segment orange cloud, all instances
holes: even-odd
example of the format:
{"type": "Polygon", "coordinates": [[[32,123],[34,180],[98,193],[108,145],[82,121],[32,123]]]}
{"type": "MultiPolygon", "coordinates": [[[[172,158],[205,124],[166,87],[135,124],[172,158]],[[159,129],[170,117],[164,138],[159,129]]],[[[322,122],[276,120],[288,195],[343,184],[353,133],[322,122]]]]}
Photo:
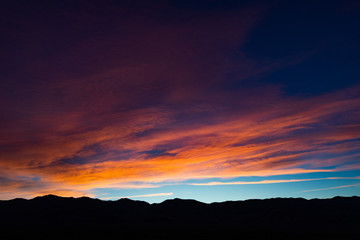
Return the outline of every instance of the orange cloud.
{"type": "MultiPolygon", "coordinates": [[[[76,185],[98,186],[117,183],[121,186],[138,181],[150,184],[165,181],[181,181],[189,179],[214,178],[227,178],[243,176],[269,176],[273,175],[328,171],[335,171],[322,169],[324,167],[342,165],[349,162],[352,156],[346,154],[340,157],[321,159],[316,159],[318,154],[346,153],[355,148],[354,143],[345,141],[360,137],[360,132],[357,125],[353,126],[341,125],[319,131],[311,129],[311,124],[321,124],[324,118],[329,119],[351,109],[356,114],[355,106],[359,101],[356,97],[343,100],[344,96],[340,95],[340,99],[324,100],[309,99],[308,101],[298,102],[299,106],[303,111],[294,111],[281,108],[277,111],[271,110],[258,114],[241,117],[235,116],[210,124],[169,128],[162,128],[162,125],[171,124],[171,113],[161,113],[159,118],[156,114],[149,118],[119,126],[115,124],[102,129],[76,133],[65,137],[58,136],[34,148],[30,152],[38,154],[38,165],[26,165],[33,161],[33,157],[27,158],[30,147],[22,148],[18,153],[14,153],[14,157],[23,156],[25,166],[17,171],[23,174],[30,173],[42,176],[45,181],[76,185]],[[152,149],[161,149],[160,153],[152,153],[152,149]],[[167,120],[162,121],[164,115],[170,116],[167,120]],[[292,134],[299,130],[301,134],[292,134]],[[300,167],[307,164],[306,168],[300,167]]],[[[11,170],[11,165],[7,161],[3,161],[6,165],[11,170]]]]}
{"type": "MultiPolygon", "coordinates": [[[[356,139],[360,137],[360,130],[358,125],[343,123],[326,127],[326,120],[335,118],[345,111],[352,116],[358,114],[356,107],[360,100],[349,96],[346,101],[341,94],[336,98],[313,99],[295,101],[300,110],[295,111],[280,103],[277,108],[254,114],[250,113],[243,116],[227,112],[228,118],[220,118],[209,124],[192,124],[181,126],[172,125],[175,120],[172,111],[156,109],[146,109],[134,112],[132,120],[113,124],[97,129],[86,129],[66,135],[58,133],[31,143],[25,142],[13,144],[14,151],[3,151],[1,160],[2,172],[8,176],[37,176],[46,185],[35,190],[36,182],[26,185],[29,190],[36,193],[56,193],[66,196],[84,194],[94,188],[111,187],[124,188],[160,187],[163,182],[174,183],[192,179],[221,178],[232,178],[244,176],[265,176],[333,171],[344,169],[347,164],[354,165],[359,153],[350,153],[359,148],[356,139]],[[66,192],[60,189],[70,189],[76,192],[66,192]],[[314,129],[311,125],[321,125],[314,129]]],[[[7,181],[7,196],[12,192],[21,191],[25,194],[23,182],[7,181]]],[[[276,183],[273,181],[265,181],[262,183],[276,183]]],[[[32,196],[29,191],[28,196],[32,196]]]]}

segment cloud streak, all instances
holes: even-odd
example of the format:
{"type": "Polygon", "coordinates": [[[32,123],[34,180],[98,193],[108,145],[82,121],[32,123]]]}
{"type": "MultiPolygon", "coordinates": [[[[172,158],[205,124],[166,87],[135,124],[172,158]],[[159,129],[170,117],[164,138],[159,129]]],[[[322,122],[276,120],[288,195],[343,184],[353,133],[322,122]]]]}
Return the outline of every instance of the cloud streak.
{"type": "Polygon", "coordinates": [[[41,177],[42,183],[63,188],[80,188],[87,189],[117,185],[126,187],[137,181],[149,186],[166,181],[182,181],[190,179],[217,178],[228,178],[246,176],[265,176],[319,172],[329,172],[344,168],[348,164],[356,164],[359,133],[359,126],[343,122],[335,125],[325,126],[325,119],[335,119],[346,111],[349,116],[358,112],[354,109],[359,100],[343,93],[334,98],[325,97],[292,102],[298,106],[298,110],[294,111],[279,101],[277,108],[255,114],[247,113],[240,117],[230,111],[223,112],[229,117],[219,119],[217,114],[210,117],[216,119],[212,123],[200,125],[196,123],[177,126],[177,119],[172,117],[171,111],[162,112],[160,116],[170,116],[165,120],[160,122],[157,112],[150,113],[149,119],[144,111],[139,112],[139,119],[128,123],[121,122],[97,129],[75,132],[69,135],[56,134],[50,138],[39,140],[34,144],[25,142],[13,146],[14,151],[3,151],[1,165],[8,176],[26,176],[31,175],[41,177]]]}
{"type": "Polygon", "coordinates": [[[321,191],[334,189],[343,188],[351,187],[360,186],[360,183],[356,184],[347,185],[332,187],[319,189],[315,189],[302,191],[302,192],[306,192],[321,191]]]}
{"type": "Polygon", "coordinates": [[[193,183],[189,185],[202,186],[207,186],[226,185],[245,185],[262,184],[266,184],[283,183],[287,183],[300,182],[309,181],[328,180],[350,179],[360,179],[360,177],[330,177],[326,178],[322,178],[306,179],[293,179],[275,180],[271,180],[251,181],[245,181],[225,182],[219,182],[199,183],[193,183]]]}

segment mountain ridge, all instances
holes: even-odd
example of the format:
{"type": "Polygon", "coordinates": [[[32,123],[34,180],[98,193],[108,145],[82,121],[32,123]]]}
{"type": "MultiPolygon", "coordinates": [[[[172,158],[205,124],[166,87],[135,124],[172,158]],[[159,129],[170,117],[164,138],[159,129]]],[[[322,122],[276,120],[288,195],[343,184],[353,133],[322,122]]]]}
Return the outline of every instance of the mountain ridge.
{"type": "Polygon", "coordinates": [[[28,233],[33,232],[37,233],[41,231],[83,233],[97,231],[102,233],[121,232],[129,234],[138,239],[173,239],[168,236],[176,236],[176,239],[196,239],[217,239],[233,234],[242,233],[244,237],[240,239],[357,239],[360,235],[359,227],[360,203],[360,197],[337,197],[326,199],[280,198],[246,200],[205,203],[190,199],[169,199],[159,203],[150,204],[144,201],[133,200],[124,198],[116,200],[103,200],[86,197],[61,197],[54,195],[37,196],[32,199],[16,199],[0,201],[0,232],[17,232],[19,228],[28,233]],[[265,238],[251,238],[251,236],[262,236],[265,238]]]}
{"type": "Polygon", "coordinates": [[[161,204],[165,202],[172,201],[181,201],[185,202],[190,201],[205,204],[217,204],[235,202],[260,201],[277,200],[302,200],[309,201],[339,199],[360,199],[360,196],[335,196],[331,198],[313,198],[309,199],[298,197],[279,197],[259,199],[232,200],[228,200],[224,201],[207,203],[193,199],[173,198],[167,199],[161,202],[157,203],[149,203],[145,201],[140,200],[136,200],[129,198],[122,198],[111,200],[104,199],[98,198],[94,198],[86,196],[74,197],[66,197],[53,194],[46,194],[44,195],[40,195],[32,198],[26,199],[28,198],[17,198],[2,200],[0,198],[0,202],[17,201],[23,200],[28,201],[39,199],[73,199],[73,200],[77,199],[81,200],[83,199],[100,201],[107,202],[115,202],[123,200],[129,200],[135,202],[144,202],[153,205],[161,204]]]}

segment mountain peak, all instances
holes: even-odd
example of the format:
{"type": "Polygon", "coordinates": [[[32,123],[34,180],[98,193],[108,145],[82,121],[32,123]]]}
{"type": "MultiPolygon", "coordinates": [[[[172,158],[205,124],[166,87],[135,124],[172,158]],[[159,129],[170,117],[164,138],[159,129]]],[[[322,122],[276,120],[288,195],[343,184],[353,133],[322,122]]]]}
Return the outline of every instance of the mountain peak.
{"type": "Polygon", "coordinates": [[[56,195],[51,194],[47,194],[47,195],[38,196],[33,199],[61,199],[66,198],[68,197],[63,197],[56,195]]]}

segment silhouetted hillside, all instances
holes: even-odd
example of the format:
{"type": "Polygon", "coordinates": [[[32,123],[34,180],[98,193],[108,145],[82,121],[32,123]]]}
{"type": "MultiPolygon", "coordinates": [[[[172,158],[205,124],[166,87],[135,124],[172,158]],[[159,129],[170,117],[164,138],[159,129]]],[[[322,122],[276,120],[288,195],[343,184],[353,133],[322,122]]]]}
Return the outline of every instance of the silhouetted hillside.
{"type": "Polygon", "coordinates": [[[103,236],[117,233],[116,239],[125,239],[129,237],[141,239],[302,239],[360,239],[360,197],[337,197],[330,199],[315,199],[311,200],[287,198],[282,198],[259,200],[233,201],[207,204],[193,200],[172,199],[158,204],[150,204],[146,202],[123,199],[115,201],[105,201],[85,197],[77,198],[67,198],[50,195],[29,200],[19,199],[0,201],[1,233],[15,235],[27,234],[54,235],[71,234],[81,236],[103,236]]]}

